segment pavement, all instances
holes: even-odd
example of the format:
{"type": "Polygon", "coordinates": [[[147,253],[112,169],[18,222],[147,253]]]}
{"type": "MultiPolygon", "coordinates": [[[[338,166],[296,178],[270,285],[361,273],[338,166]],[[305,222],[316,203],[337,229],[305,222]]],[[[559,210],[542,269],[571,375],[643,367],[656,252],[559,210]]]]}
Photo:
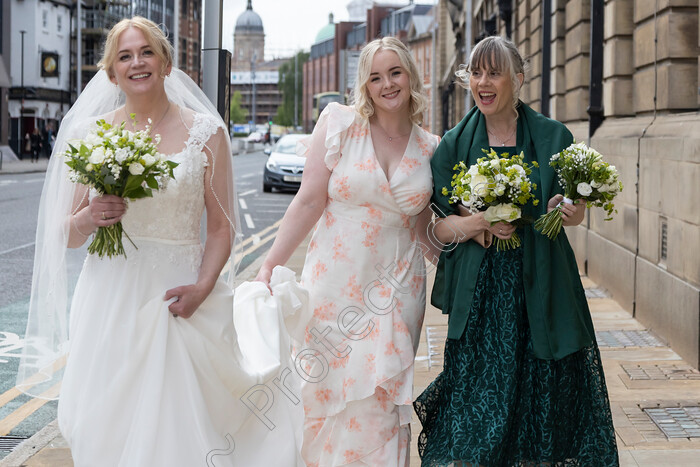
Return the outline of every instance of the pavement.
{"type": "MultiPolygon", "coordinates": [[[[608,295],[604,288],[585,277],[581,277],[597,332],[611,405],[621,467],[697,467],[700,463],[700,373],[685,362],[656,336],[647,330],[608,295]]],[[[67,467],[73,465],[69,450],[54,421],[32,437],[21,444],[0,463],[0,467],[67,467]]],[[[419,395],[440,372],[442,367],[442,353],[447,327],[447,318],[438,310],[428,305],[416,359],[414,396],[419,395]]],[[[286,265],[299,274],[303,266],[307,244],[303,242],[286,265]]],[[[411,466],[420,466],[416,443],[420,425],[414,415],[412,426],[411,466]]],[[[238,281],[253,280],[262,262],[262,256],[239,274],[238,281]]],[[[432,277],[429,277],[428,290],[432,289],[432,277]]]]}
{"type": "Polygon", "coordinates": [[[0,175],[12,174],[33,173],[45,172],[48,166],[49,159],[42,157],[36,163],[25,157],[25,159],[19,160],[3,160],[0,166],[0,175]]]}

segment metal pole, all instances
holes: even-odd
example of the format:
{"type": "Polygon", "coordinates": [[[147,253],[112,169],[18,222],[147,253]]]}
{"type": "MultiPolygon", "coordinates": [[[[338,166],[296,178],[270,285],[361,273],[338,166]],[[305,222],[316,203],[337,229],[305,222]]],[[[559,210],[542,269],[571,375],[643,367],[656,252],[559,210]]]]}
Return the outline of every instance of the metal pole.
{"type": "Polygon", "coordinates": [[[180,0],[175,0],[174,2],[173,21],[174,25],[173,29],[174,29],[172,36],[174,39],[174,45],[173,43],[174,51],[174,63],[175,67],[182,68],[179,63],[179,18],[180,4],[180,0]]]}
{"type": "Polygon", "coordinates": [[[81,18],[82,14],[82,10],[81,6],[82,0],[77,0],[77,16],[76,29],[77,33],[76,48],[76,54],[77,58],[76,62],[76,98],[81,94],[82,84],[82,23],[81,18]]]}
{"type": "Polygon", "coordinates": [[[299,51],[295,55],[295,60],[294,83],[294,118],[293,120],[295,131],[298,126],[298,57],[299,51]]]}
{"type": "Polygon", "coordinates": [[[19,150],[20,158],[21,158],[25,146],[24,139],[24,119],[23,121],[24,113],[25,96],[24,77],[24,36],[26,33],[25,29],[20,31],[21,37],[21,80],[22,96],[20,110],[19,125],[20,131],[19,150]]]}
{"type": "MultiPolygon", "coordinates": [[[[465,32],[464,36],[465,48],[465,63],[468,63],[471,54],[472,46],[472,23],[473,11],[472,0],[466,0],[465,13],[465,32]]],[[[470,92],[465,92],[465,114],[471,107],[471,96],[470,92]]]]}
{"type": "Polygon", "coordinates": [[[603,0],[593,0],[591,3],[591,28],[590,51],[590,74],[589,97],[589,106],[587,110],[589,117],[589,138],[591,138],[604,119],[604,112],[602,99],[603,93],[603,59],[604,37],[604,9],[605,5],[603,0]]]}
{"type": "Polygon", "coordinates": [[[542,5],[542,68],[541,91],[541,113],[547,117],[551,117],[550,104],[551,67],[551,24],[552,20],[551,7],[551,0],[543,0],[542,5]]]}
{"type": "Polygon", "coordinates": [[[438,4],[433,8],[434,14],[434,21],[432,29],[432,50],[431,54],[432,58],[431,69],[431,114],[430,131],[434,134],[438,134],[437,129],[437,106],[438,90],[439,88],[437,84],[437,42],[438,20],[437,12],[438,4]]]}
{"type": "Polygon", "coordinates": [[[221,35],[222,27],[222,20],[223,0],[208,0],[204,1],[203,30],[202,67],[203,72],[202,88],[205,93],[212,103],[216,106],[218,101],[219,61],[219,53],[222,43],[221,35]]]}
{"type": "Polygon", "coordinates": [[[254,52],[251,61],[251,70],[252,92],[252,113],[251,111],[253,124],[254,129],[250,131],[254,131],[257,129],[256,112],[256,85],[255,64],[257,56],[257,52],[254,52]]]}

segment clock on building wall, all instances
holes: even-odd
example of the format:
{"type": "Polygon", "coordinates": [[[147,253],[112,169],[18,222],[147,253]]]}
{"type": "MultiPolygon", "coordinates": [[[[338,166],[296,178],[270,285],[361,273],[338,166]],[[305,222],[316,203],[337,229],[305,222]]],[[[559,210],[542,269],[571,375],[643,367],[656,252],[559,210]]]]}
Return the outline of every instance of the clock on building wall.
{"type": "Polygon", "coordinates": [[[41,57],[41,77],[58,77],[59,75],[58,63],[59,55],[56,53],[46,52],[42,52],[41,57]]]}

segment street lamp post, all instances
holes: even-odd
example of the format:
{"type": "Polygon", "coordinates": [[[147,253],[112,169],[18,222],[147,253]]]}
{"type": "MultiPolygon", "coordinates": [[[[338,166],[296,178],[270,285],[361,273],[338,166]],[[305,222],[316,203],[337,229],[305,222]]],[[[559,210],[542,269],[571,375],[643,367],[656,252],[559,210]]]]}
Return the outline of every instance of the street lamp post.
{"type": "Polygon", "coordinates": [[[298,59],[299,51],[295,55],[295,60],[294,83],[294,120],[293,118],[295,132],[298,125],[298,102],[297,98],[298,90],[298,59]]]}
{"type": "Polygon", "coordinates": [[[252,92],[252,112],[253,131],[257,129],[256,114],[256,81],[255,68],[255,64],[257,57],[257,52],[254,52],[251,59],[251,70],[252,92]]]}
{"type": "Polygon", "coordinates": [[[24,36],[26,32],[25,30],[20,30],[21,38],[21,80],[22,96],[20,109],[19,124],[19,150],[20,158],[22,158],[23,151],[24,145],[24,130],[23,119],[25,98],[24,75],[24,36]]]}

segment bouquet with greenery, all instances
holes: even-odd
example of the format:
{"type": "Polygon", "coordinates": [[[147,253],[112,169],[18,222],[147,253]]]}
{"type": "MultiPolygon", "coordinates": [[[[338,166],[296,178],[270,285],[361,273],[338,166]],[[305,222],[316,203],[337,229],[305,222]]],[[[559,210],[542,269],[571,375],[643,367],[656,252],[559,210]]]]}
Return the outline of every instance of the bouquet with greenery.
{"type": "MultiPolygon", "coordinates": [[[[454,166],[455,173],[451,183],[452,191],[443,186],[442,195],[450,196],[449,203],[461,202],[473,214],[484,210],[484,218],[492,224],[502,221],[516,225],[524,225],[532,221],[523,217],[521,207],[526,205],[532,198],[533,205],[537,205],[539,200],[533,199],[536,186],[528,177],[532,171],[530,165],[523,160],[524,153],[510,157],[505,152],[499,156],[493,149],[489,151],[482,149],[486,156],[478,159],[477,163],[468,168],[463,161],[454,166]]],[[[518,247],[522,244],[517,233],[513,233],[510,239],[504,240],[496,237],[496,246],[499,251],[518,247]]],[[[537,167],[537,163],[533,161],[532,166],[537,167]]]]}
{"type": "MultiPolygon", "coordinates": [[[[164,189],[173,174],[173,169],[179,164],[169,160],[155,148],[160,141],[160,134],[151,139],[150,132],[152,123],[149,118],[147,129],[133,132],[125,129],[126,121],[115,127],[104,120],[97,121],[97,128],[90,131],[85,139],[69,141],[67,150],[61,154],[69,168],[70,181],[82,184],[94,189],[99,193],[119,196],[128,199],[136,199],[153,196],[153,190],[164,189]]],[[[128,235],[123,229],[121,222],[109,226],[99,227],[88,249],[89,253],[97,253],[99,257],[125,255],[122,240],[122,234],[128,235]]],[[[131,113],[131,119],[135,120],[135,115],[131,113]]]]}
{"type": "Polygon", "coordinates": [[[562,203],[573,204],[575,199],[582,199],[586,201],[587,207],[603,207],[606,211],[608,217],[604,220],[611,220],[613,211],[617,212],[614,208],[613,199],[623,188],[622,184],[618,179],[619,175],[615,167],[603,161],[602,155],[584,143],[573,143],[567,148],[551,157],[550,165],[554,168],[558,176],[558,181],[564,192],[564,199],[561,204],[548,213],[541,216],[535,223],[535,228],[553,241],[558,235],[562,226],[561,207],[562,203]]]}

